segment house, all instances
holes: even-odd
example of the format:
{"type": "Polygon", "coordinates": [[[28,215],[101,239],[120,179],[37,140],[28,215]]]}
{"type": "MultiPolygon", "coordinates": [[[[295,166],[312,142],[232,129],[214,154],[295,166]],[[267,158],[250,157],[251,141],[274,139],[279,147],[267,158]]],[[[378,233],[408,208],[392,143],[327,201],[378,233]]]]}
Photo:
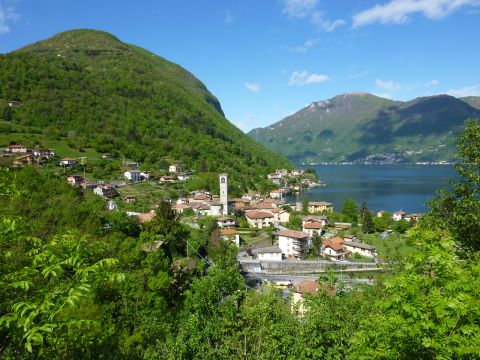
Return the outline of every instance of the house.
{"type": "Polygon", "coordinates": [[[376,250],[375,246],[357,241],[344,241],[343,244],[346,250],[350,251],[352,253],[357,253],[361,255],[362,256],[373,258],[376,256],[376,250]]]}
{"type": "Polygon", "coordinates": [[[345,259],[345,255],[351,252],[345,250],[343,246],[344,240],[340,238],[336,237],[336,238],[327,239],[322,241],[322,247],[321,251],[323,255],[327,256],[331,261],[337,261],[345,259]]]}
{"type": "Polygon", "coordinates": [[[169,173],[176,173],[181,172],[181,167],[179,165],[175,164],[169,166],[169,173]]]}
{"type": "Polygon", "coordinates": [[[123,201],[126,203],[132,203],[136,201],[136,197],[132,195],[128,195],[124,197],[123,201]]]}
{"type": "Polygon", "coordinates": [[[133,182],[137,182],[141,181],[142,178],[141,173],[139,170],[128,170],[124,172],[124,177],[128,180],[129,180],[133,182]]]}
{"type": "Polygon", "coordinates": [[[13,165],[18,166],[29,165],[33,164],[34,160],[34,156],[32,154],[29,154],[18,157],[16,157],[13,162],[13,165]]]}
{"type": "Polygon", "coordinates": [[[240,234],[237,230],[231,229],[221,229],[220,232],[221,237],[225,240],[229,240],[234,242],[237,247],[241,246],[240,245],[240,234]]]}
{"type": "Polygon", "coordinates": [[[280,261],[283,259],[282,250],[277,246],[273,246],[275,247],[268,247],[264,248],[254,249],[253,252],[256,256],[258,260],[263,261],[280,261]]]}
{"type": "Polygon", "coordinates": [[[112,186],[110,185],[99,185],[93,190],[95,194],[105,198],[108,198],[117,196],[118,194],[117,190],[112,186]]]}
{"type": "Polygon", "coordinates": [[[198,192],[194,194],[193,199],[195,201],[208,202],[212,200],[212,196],[208,193],[204,192],[198,192]]]}
{"type": "Polygon", "coordinates": [[[177,204],[181,204],[188,205],[189,203],[189,199],[188,199],[184,197],[180,198],[176,201],[177,204]]]}
{"type": "Polygon", "coordinates": [[[324,227],[328,225],[328,217],[326,216],[310,215],[306,215],[308,216],[303,216],[301,217],[302,223],[302,225],[306,225],[304,224],[310,222],[313,223],[319,223],[324,227]]]}
{"type": "Polygon", "coordinates": [[[147,180],[149,180],[151,173],[147,171],[142,171],[141,170],[140,175],[142,181],[147,180]]]}
{"type": "Polygon", "coordinates": [[[172,210],[180,214],[184,212],[185,210],[192,209],[192,206],[191,206],[187,204],[175,204],[172,206],[172,210]]]}
{"type": "Polygon", "coordinates": [[[278,190],[272,190],[270,193],[270,198],[273,199],[277,199],[281,200],[283,198],[283,194],[282,191],[277,189],[278,190]]]}
{"type": "Polygon", "coordinates": [[[59,163],[60,166],[74,166],[78,164],[78,160],[77,160],[74,158],[64,158],[60,160],[59,163]]]}
{"type": "Polygon", "coordinates": [[[8,151],[11,153],[27,153],[27,148],[25,146],[16,144],[14,145],[12,145],[8,146],[8,151]]]}
{"type": "Polygon", "coordinates": [[[218,226],[223,228],[234,227],[237,225],[235,219],[231,217],[223,216],[221,216],[217,218],[217,222],[218,226]]]}
{"type": "Polygon", "coordinates": [[[320,223],[316,222],[306,222],[303,224],[303,228],[302,231],[309,234],[310,237],[312,237],[316,235],[321,235],[323,227],[324,226],[320,223]]]}
{"type": "Polygon", "coordinates": [[[110,200],[109,200],[107,204],[107,209],[111,211],[116,210],[117,210],[118,207],[117,206],[115,202],[116,201],[110,200]]]}
{"type": "Polygon", "coordinates": [[[171,176],[161,176],[159,180],[159,182],[164,183],[171,183],[175,181],[175,178],[171,176]]]}
{"type": "Polygon", "coordinates": [[[71,175],[66,178],[68,183],[69,184],[73,186],[75,185],[79,185],[83,183],[84,182],[84,178],[82,176],[78,175],[71,175]]]}
{"type": "Polygon", "coordinates": [[[274,215],[272,213],[264,211],[259,211],[249,210],[251,211],[246,211],[245,215],[249,226],[254,227],[261,229],[266,227],[273,226],[274,215]]]}
{"type": "Polygon", "coordinates": [[[50,159],[51,158],[55,156],[55,154],[53,150],[51,149],[34,149],[33,151],[33,155],[38,158],[50,159]]]}
{"type": "Polygon", "coordinates": [[[278,238],[279,247],[286,258],[300,258],[308,251],[309,245],[309,234],[303,232],[292,230],[287,229],[277,232],[278,238]]]}
{"type": "Polygon", "coordinates": [[[280,186],[283,182],[283,178],[282,175],[278,174],[269,174],[267,177],[276,185],[280,186]]]}
{"type": "Polygon", "coordinates": [[[310,213],[325,212],[323,211],[333,212],[333,204],[331,203],[326,202],[322,201],[317,202],[313,201],[315,202],[309,202],[308,205],[308,212],[310,213]]]}
{"type": "Polygon", "coordinates": [[[185,181],[189,179],[189,175],[186,173],[181,173],[177,174],[177,179],[180,181],[185,181]]]}
{"type": "Polygon", "coordinates": [[[394,221],[399,221],[405,218],[406,214],[406,212],[401,210],[397,212],[395,212],[393,213],[393,217],[392,215],[394,221]]]}
{"type": "Polygon", "coordinates": [[[134,169],[138,168],[139,164],[140,163],[134,162],[123,162],[123,166],[128,167],[126,168],[134,169]]]}
{"type": "Polygon", "coordinates": [[[294,176],[302,176],[304,175],[304,171],[303,170],[295,169],[291,171],[291,174],[294,176]]]}
{"type": "Polygon", "coordinates": [[[8,102],[8,106],[12,108],[16,108],[21,106],[21,102],[16,100],[12,100],[8,102]]]}
{"type": "Polygon", "coordinates": [[[359,239],[354,235],[348,234],[343,237],[343,238],[344,241],[348,241],[359,242],[359,239]]]}
{"type": "Polygon", "coordinates": [[[274,222],[275,226],[286,223],[290,220],[290,213],[280,208],[276,208],[270,211],[273,214],[274,218],[274,222]]]}
{"type": "Polygon", "coordinates": [[[113,159],[113,155],[108,153],[106,153],[102,155],[101,158],[106,160],[110,160],[113,159]]]}
{"type": "Polygon", "coordinates": [[[223,214],[223,204],[219,202],[212,202],[210,205],[210,216],[219,216],[223,214]]]}

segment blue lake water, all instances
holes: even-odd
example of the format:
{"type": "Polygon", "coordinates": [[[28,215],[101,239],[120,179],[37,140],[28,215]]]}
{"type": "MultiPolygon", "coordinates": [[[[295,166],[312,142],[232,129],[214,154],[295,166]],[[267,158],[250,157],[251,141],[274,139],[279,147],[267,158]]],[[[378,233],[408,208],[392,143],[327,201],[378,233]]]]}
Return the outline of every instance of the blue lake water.
{"type": "Polygon", "coordinates": [[[433,196],[438,189],[449,187],[445,182],[449,179],[456,179],[457,175],[453,166],[441,165],[351,165],[347,166],[337,165],[319,165],[310,167],[314,168],[321,180],[326,186],[310,190],[306,193],[310,201],[327,201],[333,203],[335,211],[340,211],[345,200],[351,197],[359,206],[364,200],[371,211],[382,210],[392,211],[404,210],[408,212],[419,213],[429,210],[424,203],[433,196]]]}

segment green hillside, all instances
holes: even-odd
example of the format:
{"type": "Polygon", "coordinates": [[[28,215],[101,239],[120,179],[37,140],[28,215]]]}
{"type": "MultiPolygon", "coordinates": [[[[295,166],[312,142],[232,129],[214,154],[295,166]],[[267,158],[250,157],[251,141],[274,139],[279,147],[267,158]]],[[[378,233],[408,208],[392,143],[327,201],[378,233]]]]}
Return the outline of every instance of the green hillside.
{"type": "Polygon", "coordinates": [[[463,101],[467,103],[471,106],[479,110],[480,110],[480,96],[467,96],[469,97],[465,97],[459,98],[463,101]]]}
{"type": "Polygon", "coordinates": [[[123,43],[111,34],[95,30],[71,30],[4,55],[0,55],[0,118],[4,120],[1,125],[0,146],[13,141],[36,143],[42,147],[56,141],[65,142],[71,147],[80,151],[87,149],[99,153],[109,153],[136,161],[152,167],[165,166],[165,159],[172,159],[185,167],[200,171],[226,171],[238,179],[257,176],[277,167],[289,167],[290,163],[284,158],[256,143],[225,119],[219,102],[196,77],[179,66],[143,49],[123,43]],[[13,100],[21,102],[18,106],[9,107],[7,103],[13,100]]]}
{"type": "Polygon", "coordinates": [[[463,128],[464,120],[479,115],[480,111],[465,102],[450,96],[442,95],[419,98],[406,102],[394,101],[363,93],[351,93],[337,96],[328,100],[316,102],[288,117],[268,127],[251,130],[249,136],[296,162],[314,163],[323,162],[404,162],[431,161],[452,161],[455,156],[454,138],[463,128]]]}

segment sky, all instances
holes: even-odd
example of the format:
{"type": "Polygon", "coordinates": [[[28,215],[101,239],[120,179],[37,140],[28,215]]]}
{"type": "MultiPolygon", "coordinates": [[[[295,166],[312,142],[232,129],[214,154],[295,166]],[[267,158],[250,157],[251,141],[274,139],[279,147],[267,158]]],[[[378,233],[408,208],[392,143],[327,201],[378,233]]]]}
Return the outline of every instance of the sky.
{"type": "Polygon", "coordinates": [[[198,77],[220,101],[227,119],[246,132],[254,128],[269,126],[313,102],[328,99],[339,94],[361,91],[396,100],[408,101],[416,97],[444,93],[456,96],[480,96],[480,0],[221,0],[138,0],[134,1],[114,0],[0,0],[0,53],[6,53],[66,30],[81,28],[92,28],[110,32],[126,43],[135,44],[180,65],[198,77]]]}

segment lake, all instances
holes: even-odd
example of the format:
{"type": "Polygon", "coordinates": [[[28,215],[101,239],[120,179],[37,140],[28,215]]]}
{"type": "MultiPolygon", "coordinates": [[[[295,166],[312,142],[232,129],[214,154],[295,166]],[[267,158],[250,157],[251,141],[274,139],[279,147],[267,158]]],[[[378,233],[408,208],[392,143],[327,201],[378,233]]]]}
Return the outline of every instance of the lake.
{"type": "Polygon", "coordinates": [[[306,193],[310,201],[327,201],[333,203],[335,211],[340,211],[345,200],[351,197],[359,206],[362,201],[366,202],[369,209],[373,211],[384,210],[391,212],[402,210],[415,213],[421,213],[428,210],[424,203],[433,196],[438,189],[447,187],[445,182],[449,179],[456,179],[457,175],[453,166],[449,165],[351,165],[347,166],[337,165],[319,165],[307,167],[314,168],[322,182],[326,183],[326,186],[310,190],[306,193]]]}

